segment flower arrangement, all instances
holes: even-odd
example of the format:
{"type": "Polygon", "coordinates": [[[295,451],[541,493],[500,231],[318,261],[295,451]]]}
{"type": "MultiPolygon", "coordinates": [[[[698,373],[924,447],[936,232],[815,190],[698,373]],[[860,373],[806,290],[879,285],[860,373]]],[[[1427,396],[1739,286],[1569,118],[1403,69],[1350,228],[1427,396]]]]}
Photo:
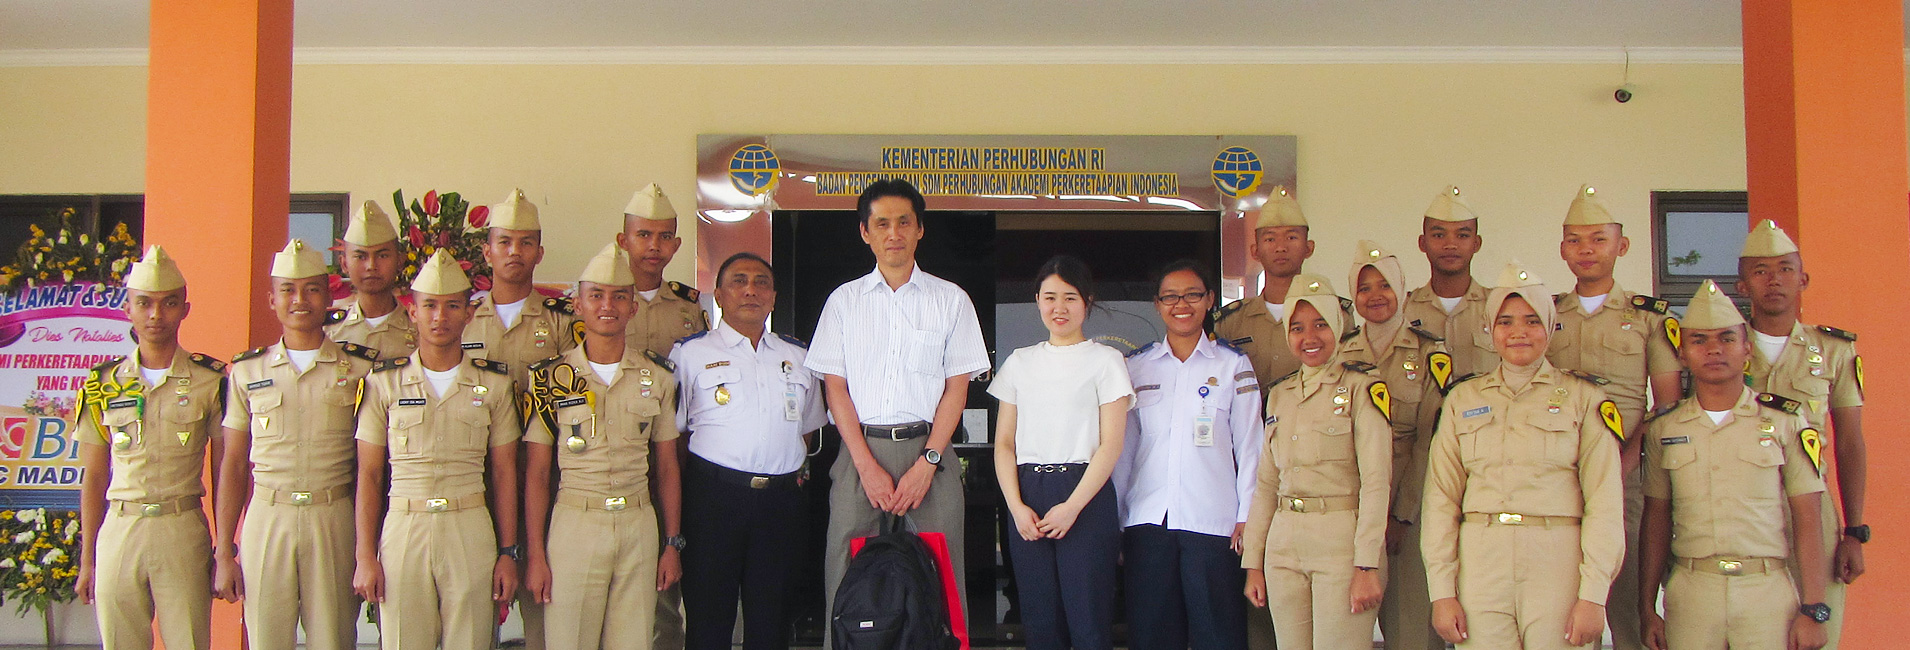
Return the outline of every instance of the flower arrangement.
{"type": "Polygon", "coordinates": [[[414,198],[407,206],[401,189],[394,192],[393,203],[398,212],[399,246],[403,261],[398,277],[398,284],[407,288],[416,275],[423,262],[439,249],[444,249],[456,259],[476,290],[488,290],[491,286],[491,271],[482,254],[482,247],[486,240],[489,208],[485,206],[472,206],[456,192],[439,193],[434,190],[427,192],[421,200],[414,198]]]}
{"type": "Polygon", "coordinates": [[[37,223],[30,226],[31,237],[18,248],[13,262],[0,268],[0,286],[9,291],[40,285],[69,283],[78,280],[119,284],[130,265],[142,255],[139,245],[123,223],[118,224],[112,234],[98,241],[75,226],[78,211],[68,206],[52,215],[46,228],[37,223]]]}
{"type": "Polygon", "coordinates": [[[76,553],[80,537],[80,523],[76,512],[68,511],[51,511],[41,509],[0,510],[0,599],[16,602],[20,616],[34,610],[45,611],[54,603],[70,602],[76,597],[75,586],[78,569],[76,553]]]}
{"type": "Polygon", "coordinates": [[[36,390],[29,393],[27,400],[23,406],[24,413],[31,415],[53,417],[69,421],[76,408],[76,397],[58,397],[36,390]]]}

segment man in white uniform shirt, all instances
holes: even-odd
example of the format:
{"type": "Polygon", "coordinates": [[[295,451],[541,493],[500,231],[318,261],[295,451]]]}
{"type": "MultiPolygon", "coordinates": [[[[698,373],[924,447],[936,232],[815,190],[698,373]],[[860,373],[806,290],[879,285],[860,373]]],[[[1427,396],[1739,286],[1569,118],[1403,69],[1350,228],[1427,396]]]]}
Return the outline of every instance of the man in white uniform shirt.
{"type": "Polygon", "coordinates": [[[842,436],[842,448],[833,467],[824,584],[830,613],[849,558],[848,546],[851,539],[875,534],[883,512],[908,516],[918,531],[945,533],[959,594],[964,583],[963,525],[964,507],[959,462],[952,457],[951,443],[966,403],[967,383],[992,367],[971,299],[956,285],[922,271],[915,264],[915,251],[924,233],[921,218],[926,206],[920,192],[903,180],[884,180],[871,184],[858,198],[861,237],[876,255],[875,271],[835,288],[827,300],[804,366],[823,376],[827,405],[842,436]]]}
{"type": "Polygon", "coordinates": [[[807,437],[827,422],[818,379],[804,364],[807,344],[793,337],[767,332],[767,321],[775,302],[774,277],[767,261],[753,253],[737,253],[719,266],[715,296],[723,317],[715,330],[683,338],[670,356],[677,369],[683,407],[677,411],[678,427],[690,441],[684,477],[684,534],[695,543],[683,550],[686,580],[682,586],[686,618],[686,649],[725,650],[731,647],[739,592],[743,607],[745,650],[780,650],[788,648],[788,590],[799,564],[788,561],[787,550],[801,546],[807,521],[803,491],[807,437]]]}

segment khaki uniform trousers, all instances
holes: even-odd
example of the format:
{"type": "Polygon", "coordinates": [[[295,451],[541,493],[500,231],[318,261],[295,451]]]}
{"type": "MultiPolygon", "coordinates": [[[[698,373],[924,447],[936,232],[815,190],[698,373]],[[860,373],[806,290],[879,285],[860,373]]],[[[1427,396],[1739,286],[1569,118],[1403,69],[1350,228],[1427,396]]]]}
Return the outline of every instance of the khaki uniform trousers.
{"type": "Polygon", "coordinates": [[[1787,571],[1780,570],[1737,576],[1730,576],[1690,569],[1682,559],[1674,558],[1664,597],[1667,639],[1669,647],[1681,650],[1782,650],[1787,647],[1790,623],[1795,619],[1799,604],[1797,593],[1787,571]]]}
{"type": "Polygon", "coordinates": [[[1546,650],[1571,648],[1564,639],[1568,618],[1578,599],[1581,532],[1579,526],[1507,526],[1468,522],[1460,525],[1458,594],[1466,619],[1469,637],[1459,648],[1546,650]]]}
{"type": "Polygon", "coordinates": [[[97,535],[97,556],[95,564],[96,612],[104,650],[149,650],[153,647],[155,619],[164,645],[171,650],[207,650],[210,645],[210,612],[211,536],[203,511],[196,506],[176,513],[147,517],[136,513],[121,514],[119,502],[108,502],[108,512],[97,535]]]}
{"type": "Polygon", "coordinates": [[[353,499],[348,495],[315,505],[276,503],[256,490],[240,532],[239,553],[246,594],[244,613],[248,644],[254,650],[291,650],[297,643],[297,630],[302,620],[306,635],[306,646],[311,650],[350,650],[356,647],[356,615],[360,603],[351,586],[355,568],[353,499]]]}
{"type": "Polygon", "coordinates": [[[1279,647],[1284,650],[1371,650],[1377,610],[1350,614],[1350,586],[1355,571],[1352,546],[1357,514],[1356,509],[1316,513],[1299,513],[1283,510],[1275,512],[1268,538],[1264,563],[1268,604],[1279,647]]]}
{"type": "Polygon", "coordinates": [[[548,545],[549,562],[552,575],[552,600],[545,608],[546,647],[551,650],[652,649],[657,596],[656,581],[660,551],[656,510],[642,497],[642,502],[617,512],[560,502],[553,504],[548,545]]]}
{"type": "MultiPolygon", "coordinates": [[[[1641,462],[1639,469],[1622,477],[1623,495],[1623,517],[1626,534],[1626,553],[1618,568],[1607,597],[1607,622],[1611,630],[1609,641],[1615,650],[1643,650],[1642,627],[1638,612],[1641,549],[1640,544],[1644,500],[1642,477],[1644,468],[1641,462]]],[[[1645,430],[1641,427],[1634,430],[1633,436],[1645,430]]]]}
{"type": "MultiPolygon", "coordinates": [[[[1840,518],[1840,503],[1830,496],[1831,492],[1827,490],[1822,495],[1820,501],[1820,516],[1824,559],[1827,564],[1833,562],[1837,547],[1843,536],[1843,524],[1840,518]]],[[[1829,640],[1824,650],[1835,650],[1839,647],[1846,600],[1847,585],[1830,573],[1824,589],[1825,602],[1832,610],[1832,617],[1825,625],[1829,640]]],[[[1791,580],[1794,585],[1802,584],[1802,568],[1795,552],[1787,560],[1791,576],[1791,580]]],[[[1819,569],[1829,574],[1831,567],[1826,566],[1819,569]]]]}
{"type": "Polygon", "coordinates": [[[443,512],[411,512],[392,509],[385,518],[379,552],[384,574],[386,600],[380,608],[381,646],[384,650],[429,650],[440,647],[446,650],[489,650],[496,623],[496,606],[491,596],[493,572],[498,554],[492,519],[486,506],[443,512]]]}
{"type": "Polygon", "coordinates": [[[1432,628],[1430,598],[1427,575],[1421,549],[1421,527],[1416,523],[1403,528],[1399,554],[1390,557],[1385,594],[1378,618],[1385,645],[1388,650],[1442,650],[1447,646],[1432,628]]]}

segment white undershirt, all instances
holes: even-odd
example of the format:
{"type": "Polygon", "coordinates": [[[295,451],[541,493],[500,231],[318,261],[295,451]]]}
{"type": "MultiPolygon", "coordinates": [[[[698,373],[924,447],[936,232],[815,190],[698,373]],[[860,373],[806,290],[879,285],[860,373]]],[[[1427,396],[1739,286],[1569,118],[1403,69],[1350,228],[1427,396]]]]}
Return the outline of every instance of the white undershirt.
{"type": "Polygon", "coordinates": [[[598,377],[606,384],[611,384],[620,363],[601,364],[593,362],[589,362],[589,364],[598,377]]]}
{"type": "Polygon", "coordinates": [[[1266,305],[1271,316],[1277,321],[1284,321],[1284,304],[1268,301],[1266,305]]]}
{"type": "Polygon", "coordinates": [[[1597,296],[1579,296],[1578,299],[1582,309],[1587,315],[1598,313],[1609,294],[1602,294],[1597,296]]]}
{"type": "Polygon", "coordinates": [[[1774,363],[1786,344],[1789,337],[1768,335],[1761,332],[1753,331],[1755,338],[1755,345],[1761,357],[1768,363],[1774,363]]]}
{"type": "Polygon", "coordinates": [[[529,297],[512,303],[494,303],[495,311],[506,330],[515,326],[529,297]]]}
{"type": "Polygon", "coordinates": [[[434,371],[427,369],[422,369],[433,391],[434,396],[441,398],[450,388],[455,378],[458,369],[454,367],[445,371],[434,371]]]}
{"type": "Polygon", "coordinates": [[[662,288],[660,285],[659,288],[646,291],[639,291],[637,292],[646,302],[655,300],[662,288]]]}
{"type": "Polygon", "coordinates": [[[1436,296],[1444,311],[1449,314],[1453,313],[1464,299],[1464,296],[1449,298],[1436,296]]]}
{"type": "Polygon", "coordinates": [[[318,351],[317,349],[305,350],[293,350],[287,349],[286,352],[288,357],[294,366],[298,371],[302,372],[311,367],[315,361],[318,351]]]}
{"type": "Polygon", "coordinates": [[[149,386],[157,387],[164,383],[169,368],[150,369],[142,366],[140,370],[142,377],[149,386]]]}
{"type": "Polygon", "coordinates": [[[1721,411],[1717,411],[1705,410],[1706,415],[1711,419],[1714,424],[1722,424],[1725,419],[1729,417],[1731,412],[1729,410],[1721,411]]]}
{"type": "Polygon", "coordinates": [[[365,320],[370,326],[375,327],[381,326],[385,321],[389,319],[396,311],[395,308],[393,312],[388,312],[384,315],[375,317],[365,317],[365,320]]]}

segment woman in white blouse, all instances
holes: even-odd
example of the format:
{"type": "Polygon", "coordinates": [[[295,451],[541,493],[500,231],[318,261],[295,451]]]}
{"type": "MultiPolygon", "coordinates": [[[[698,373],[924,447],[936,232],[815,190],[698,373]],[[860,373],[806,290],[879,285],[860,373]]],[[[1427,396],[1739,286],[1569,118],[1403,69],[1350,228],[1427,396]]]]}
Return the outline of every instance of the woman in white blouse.
{"type": "Polygon", "coordinates": [[[1051,337],[1045,342],[1016,350],[1004,363],[988,392],[999,400],[995,466],[1001,489],[1018,534],[1009,540],[1028,649],[1110,650],[1120,533],[1114,492],[1108,480],[1121,453],[1128,403],[1133,393],[1121,354],[1112,348],[1086,339],[1081,328],[1093,303],[1091,278],[1087,266],[1074,257],[1058,256],[1044,264],[1038,274],[1037,309],[1051,337]]]}

